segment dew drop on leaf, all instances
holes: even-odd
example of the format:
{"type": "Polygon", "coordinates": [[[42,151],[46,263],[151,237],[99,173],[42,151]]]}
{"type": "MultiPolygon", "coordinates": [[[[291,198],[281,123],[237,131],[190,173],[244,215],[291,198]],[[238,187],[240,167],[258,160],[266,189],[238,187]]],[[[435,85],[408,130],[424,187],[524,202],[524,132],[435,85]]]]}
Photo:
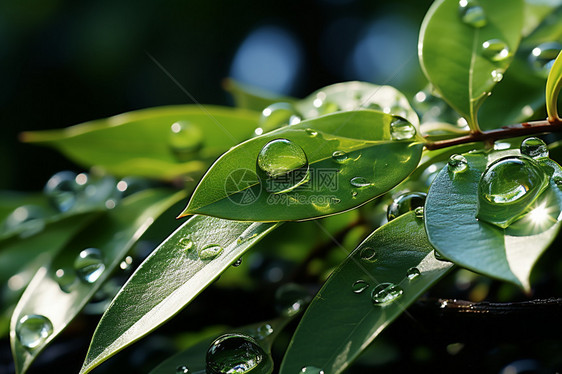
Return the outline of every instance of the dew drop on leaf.
{"type": "Polygon", "coordinates": [[[371,186],[372,184],[370,181],[363,177],[354,177],[350,180],[350,184],[355,187],[361,188],[364,187],[371,186]]]}
{"type": "Polygon", "coordinates": [[[449,157],[448,164],[449,170],[456,174],[456,173],[460,173],[465,172],[468,168],[468,164],[467,159],[463,156],[458,154],[454,154],[449,157]]]}
{"type": "Polygon", "coordinates": [[[32,349],[44,343],[53,331],[53,325],[49,319],[42,315],[31,314],[23,316],[17,323],[15,332],[17,338],[21,345],[28,349],[32,349]]]}
{"type": "Polygon", "coordinates": [[[101,276],[105,269],[105,263],[104,265],[102,254],[100,250],[96,248],[88,248],[81,251],[74,261],[74,268],[80,280],[86,283],[93,283],[101,276]]]}
{"type": "Polygon", "coordinates": [[[416,279],[421,273],[419,269],[415,267],[414,267],[407,269],[406,275],[409,281],[416,279]]]}
{"type": "Polygon", "coordinates": [[[477,218],[500,227],[505,228],[518,219],[525,213],[527,209],[548,186],[548,178],[540,166],[531,158],[524,156],[508,156],[495,161],[487,167],[480,180],[478,187],[478,194],[479,200],[477,218]]]}
{"type": "Polygon", "coordinates": [[[239,259],[235,261],[232,265],[233,267],[237,267],[241,265],[242,263],[242,258],[239,258],[239,259]]]}
{"type": "Polygon", "coordinates": [[[223,249],[220,245],[216,244],[211,244],[204,246],[199,252],[199,256],[201,260],[211,260],[215,258],[221,254],[223,250],[223,249]]]}
{"type": "Polygon", "coordinates": [[[299,285],[292,283],[288,283],[278,288],[275,294],[275,308],[281,315],[288,316],[293,316],[300,312],[305,305],[310,301],[310,295],[306,289],[299,285]]]}
{"type": "Polygon", "coordinates": [[[359,294],[366,290],[370,285],[366,281],[362,280],[356,280],[352,285],[352,291],[357,294],[359,294]]]}
{"type": "Polygon", "coordinates": [[[315,130],[311,128],[306,128],[308,129],[305,129],[306,134],[307,134],[312,137],[314,137],[318,136],[318,131],[315,130]]]}
{"type": "Polygon", "coordinates": [[[332,159],[338,163],[344,163],[348,161],[349,161],[349,156],[346,152],[337,150],[332,153],[332,159]]]}
{"type": "Polygon", "coordinates": [[[266,323],[258,327],[257,332],[257,337],[260,339],[264,339],[269,336],[274,332],[273,328],[270,324],[266,323]]]}
{"type": "Polygon", "coordinates": [[[399,195],[388,207],[387,210],[387,216],[388,222],[410,211],[414,210],[419,207],[423,207],[425,203],[426,198],[427,194],[420,192],[410,192],[399,195]]]}
{"type": "Polygon", "coordinates": [[[69,211],[75,205],[77,198],[77,194],[79,190],[79,187],[75,180],[76,174],[70,171],[62,171],[53,175],[47,182],[44,188],[44,194],[46,195],[50,202],[58,211],[63,212],[69,211]]]}
{"type": "Polygon", "coordinates": [[[520,148],[521,153],[526,156],[530,157],[534,159],[547,158],[549,157],[549,151],[546,143],[539,138],[535,137],[530,137],[522,141],[520,148]]]}
{"type": "Polygon", "coordinates": [[[307,156],[302,148],[290,140],[284,139],[276,139],[267,143],[260,152],[257,158],[257,166],[258,174],[264,183],[267,191],[273,193],[282,193],[290,191],[309,180],[309,168],[307,156]]]}
{"type": "Polygon", "coordinates": [[[182,248],[184,251],[189,252],[193,249],[194,245],[194,244],[190,237],[189,236],[187,237],[183,237],[183,238],[179,240],[179,244],[182,248]]]}
{"type": "Polygon", "coordinates": [[[62,291],[68,293],[71,291],[73,286],[77,280],[75,272],[68,269],[58,268],[54,273],[54,277],[59,286],[62,291]]]}
{"type": "Polygon", "coordinates": [[[377,257],[376,256],[376,252],[374,248],[370,247],[364,247],[360,252],[360,256],[363,261],[372,262],[376,261],[377,257]]]}
{"type": "Polygon", "coordinates": [[[305,374],[325,374],[324,370],[321,369],[317,367],[311,366],[306,366],[301,369],[300,373],[305,374]]]}
{"type": "Polygon", "coordinates": [[[414,215],[415,213],[416,218],[424,218],[424,207],[422,206],[418,207],[417,206],[414,210],[414,215]]]}
{"type": "Polygon", "coordinates": [[[466,24],[471,26],[475,28],[480,28],[486,26],[487,20],[485,12],[478,2],[479,1],[473,0],[459,0],[459,14],[462,21],[466,24]]]}
{"type": "Polygon", "coordinates": [[[486,41],[482,45],[482,53],[484,57],[491,61],[496,62],[500,62],[506,60],[510,55],[510,51],[508,45],[503,41],[499,39],[491,39],[486,41]]]}
{"type": "Polygon", "coordinates": [[[188,367],[184,365],[181,365],[176,368],[176,374],[189,374],[189,372],[190,372],[188,367]]]}
{"type": "Polygon", "coordinates": [[[188,121],[177,121],[172,124],[170,128],[169,145],[171,151],[178,161],[187,161],[193,157],[194,153],[198,151],[203,146],[203,134],[200,128],[194,124],[188,121]]]}
{"type": "Polygon", "coordinates": [[[247,373],[256,369],[261,365],[265,364],[266,353],[252,337],[241,334],[225,334],[216,339],[209,348],[206,355],[206,370],[208,374],[247,373]]]}
{"type": "Polygon", "coordinates": [[[395,115],[390,125],[390,133],[393,140],[409,140],[415,137],[416,133],[416,130],[413,124],[403,118],[395,115]]]}
{"type": "Polygon", "coordinates": [[[503,73],[498,70],[493,70],[491,73],[492,80],[497,83],[501,81],[503,78],[503,73]]]}
{"type": "Polygon", "coordinates": [[[392,302],[397,299],[403,294],[403,290],[398,286],[393,283],[385,282],[386,283],[381,283],[376,286],[373,290],[371,296],[372,300],[375,305],[384,305],[392,302]]]}
{"type": "Polygon", "coordinates": [[[542,77],[547,78],[554,63],[556,58],[560,52],[562,48],[562,44],[558,42],[547,42],[543,43],[532,49],[531,53],[528,58],[528,61],[532,69],[537,75],[542,77]]]}

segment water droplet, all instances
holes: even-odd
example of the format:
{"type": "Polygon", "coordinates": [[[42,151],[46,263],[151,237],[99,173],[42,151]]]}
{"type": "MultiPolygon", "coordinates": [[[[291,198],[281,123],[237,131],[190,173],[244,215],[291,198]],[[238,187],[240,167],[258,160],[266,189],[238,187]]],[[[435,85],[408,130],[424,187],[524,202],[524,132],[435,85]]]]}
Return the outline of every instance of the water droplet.
{"type": "Polygon", "coordinates": [[[42,231],[45,226],[45,222],[44,219],[46,215],[44,210],[40,207],[35,205],[24,205],[17,208],[11,213],[6,218],[3,225],[3,230],[6,232],[12,232],[16,231],[19,232],[19,236],[23,238],[31,236],[42,231]]]}
{"type": "Polygon", "coordinates": [[[562,177],[560,176],[554,176],[553,179],[554,183],[558,186],[562,186],[562,177]]]}
{"type": "Polygon", "coordinates": [[[406,273],[408,280],[413,280],[420,276],[421,273],[419,269],[415,267],[411,267],[413,268],[408,269],[406,273]]]}
{"type": "Polygon", "coordinates": [[[299,124],[302,120],[300,116],[294,115],[290,117],[289,121],[289,125],[294,125],[299,124]]]}
{"type": "Polygon", "coordinates": [[[354,191],[352,193],[352,197],[354,198],[358,196],[358,192],[354,191]]]}
{"type": "Polygon", "coordinates": [[[299,115],[296,110],[291,103],[283,102],[279,102],[270,105],[263,110],[260,118],[258,122],[259,127],[264,131],[262,132],[268,132],[277,128],[281,127],[290,123],[291,117],[299,115]]]}
{"type": "Polygon", "coordinates": [[[510,51],[508,45],[503,41],[499,39],[492,39],[485,41],[482,45],[482,52],[483,56],[491,61],[498,62],[503,61],[510,56],[510,51]]]}
{"type": "Polygon", "coordinates": [[[211,345],[206,354],[206,367],[207,373],[212,374],[247,373],[266,363],[266,355],[264,351],[254,339],[249,336],[241,334],[225,334],[216,339],[211,345]]]}
{"type": "Polygon", "coordinates": [[[357,294],[359,294],[366,290],[370,285],[365,281],[363,280],[356,280],[352,285],[352,291],[357,294]]]}
{"type": "Polygon", "coordinates": [[[491,73],[492,80],[497,83],[501,81],[503,78],[503,73],[498,70],[493,70],[491,73]]]}
{"type": "Polygon", "coordinates": [[[257,159],[257,167],[259,176],[265,183],[267,191],[273,193],[282,193],[290,191],[309,180],[308,160],[303,149],[292,141],[285,139],[276,139],[267,143],[260,152],[257,159]]]}
{"type": "Polygon", "coordinates": [[[63,292],[69,293],[72,289],[77,280],[75,272],[68,269],[64,269],[60,268],[55,271],[54,277],[58,284],[60,288],[63,292]]]}
{"type": "Polygon", "coordinates": [[[547,158],[549,157],[549,151],[546,143],[539,138],[535,137],[526,138],[521,144],[520,150],[523,155],[530,157],[534,159],[547,158]]]}
{"type": "Polygon", "coordinates": [[[305,129],[305,131],[309,136],[316,137],[318,134],[319,133],[315,130],[310,128],[306,128],[308,129],[305,129]]]}
{"type": "Polygon", "coordinates": [[[448,166],[449,170],[456,174],[457,173],[461,173],[465,172],[468,168],[468,162],[466,158],[462,155],[456,154],[452,154],[454,155],[451,155],[448,161],[448,166]]]}
{"type": "Polygon", "coordinates": [[[184,365],[181,365],[176,368],[176,374],[189,374],[189,372],[190,372],[188,367],[184,365]]]}
{"type": "Polygon", "coordinates": [[[321,369],[313,366],[306,366],[301,369],[300,373],[313,374],[325,374],[324,370],[321,369]]]}
{"type": "Polygon", "coordinates": [[[188,235],[187,237],[183,237],[183,238],[179,240],[179,244],[183,249],[184,251],[189,252],[194,248],[194,244],[190,237],[188,235]]]}
{"type": "Polygon", "coordinates": [[[534,72],[538,75],[544,78],[547,78],[553,65],[555,60],[559,53],[562,48],[562,44],[557,42],[547,42],[541,44],[533,49],[528,59],[530,65],[534,72]]]}
{"type": "Polygon", "coordinates": [[[215,258],[221,254],[223,250],[223,249],[220,245],[216,244],[211,244],[202,248],[200,252],[199,251],[199,256],[201,260],[210,260],[215,258]]]}
{"type": "Polygon", "coordinates": [[[105,269],[102,254],[100,250],[96,248],[88,248],[81,251],[77,257],[74,262],[74,267],[79,279],[87,283],[94,283],[101,275],[105,269]]]}
{"type": "Polygon", "coordinates": [[[425,203],[426,198],[427,194],[420,192],[410,192],[399,195],[388,207],[387,212],[387,216],[388,222],[410,211],[414,210],[419,207],[423,207],[425,203]]]}
{"type": "Polygon", "coordinates": [[[332,159],[337,162],[340,163],[344,163],[348,161],[349,160],[349,156],[346,152],[337,150],[332,153],[332,159]]]}
{"type": "Polygon", "coordinates": [[[119,266],[121,270],[130,270],[133,262],[133,258],[130,256],[126,256],[124,260],[122,261],[121,262],[119,266]]]}
{"type": "Polygon", "coordinates": [[[260,339],[264,339],[269,336],[274,332],[273,328],[270,324],[266,323],[258,327],[257,332],[257,337],[260,339]]]}
{"type": "Polygon", "coordinates": [[[479,202],[477,218],[500,227],[505,228],[522,216],[528,208],[544,190],[548,185],[548,179],[545,173],[534,160],[525,156],[509,156],[497,160],[488,166],[481,178],[478,187],[479,202]]]}
{"type": "Polygon", "coordinates": [[[203,133],[199,127],[189,121],[181,120],[183,121],[178,121],[172,124],[170,129],[169,142],[170,149],[178,161],[186,161],[192,158],[197,151],[203,146],[203,133]]]}
{"type": "Polygon", "coordinates": [[[66,171],[62,171],[53,175],[47,182],[44,189],[44,192],[53,206],[62,213],[68,211],[75,205],[79,188],[75,180],[76,176],[75,172],[66,171]]]}
{"type": "Polygon", "coordinates": [[[422,206],[418,207],[417,206],[414,210],[414,215],[415,213],[416,218],[424,218],[424,207],[422,206]]]}
{"type": "Polygon", "coordinates": [[[433,253],[436,260],[440,261],[449,262],[449,260],[441,254],[438,252],[434,250],[433,253]]]}
{"type": "Polygon", "coordinates": [[[464,23],[473,27],[478,28],[484,27],[487,23],[487,19],[485,13],[483,9],[476,0],[459,0],[459,12],[461,19],[464,23]]]}
{"type": "Polygon", "coordinates": [[[360,255],[361,259],[368,262],[372,262],[376,261],[376,252],[374,248],[370,247],[365,247],[361,250],[360,255]]]}
{"type": "Polygon", "coordinates": [[[412,124],[402,117],[394,116],[394,118],[390,125],[390,132],[392,139],[397,140],[409,140],[415,137],[416,133],[416,129],[412,124]]]}
{"type": "Polygon", "coordinates": [[[288,283],[278,288],[275,294],[275,298],[276,302],[275,306],[277,311],[284,316],[293,316],[300,312],[305,305],[310,301],[310,295],[307,290],[303,288],[303,287],[293,283],[288,283]]]}
{"type": "Polygon", "coordinates": [[[384,283],[380,283],[373,289],[372,294],[372,300],[375,305],[384,305],[389,303],[397,299],[403,294],[403,290],[398,286],[389,282],[384,283]]]}
{"type": "Polygon", "coordinates": [[[242,263],[242,258],[239,258],[239,259],[235,261],[232,265],[233,267],[237,267],[241,265],[242,263]]]}
{"type": "Polygon", "coordinates": [[[44,343],[53,331],[53,326],[50,320],[44,316],[31,314],[23,316],[18,322],[16,326],[16,335],[21,345],[28,349],[32,349],[44,343]]]}
{"type": "Polygon", "coordinates": [[[353,177],[350,181],[351,185],[358,188],[367,187],[372,185],[372,183],[365,178],[363,177],[353,177]]]}

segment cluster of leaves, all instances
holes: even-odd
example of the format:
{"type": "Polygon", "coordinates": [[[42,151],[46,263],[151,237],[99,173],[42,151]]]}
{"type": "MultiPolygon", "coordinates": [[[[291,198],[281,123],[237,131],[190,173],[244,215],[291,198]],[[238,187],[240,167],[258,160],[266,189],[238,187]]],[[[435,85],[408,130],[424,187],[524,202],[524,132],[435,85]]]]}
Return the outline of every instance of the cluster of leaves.
{"type": "MultiPolygon", "coordinates": [[[[332,247],[357,247],[343,260],[324,259],[316,274],[332,273],[311,301],[308,292],[293,285],[278,291],[281,317],[236,329],[237,334],[201,342],[162,363],[152,372],[226,372],[231,369],[272,373],[271,345],[283,327],[310,302],[286,350],[279,372],[341,373],[367,348],[377,335],[455,265],[517,286],[529,293],[531,268],[559,233],[562,216],[562,169],[550,157],[541,139],[505,139],[541,131],[558,131],[561,125],[556,108],[562,81],[562,61],[557,56],[562,38],[558,20],[562,7],[555,2],[511,1],[507,8],[502,0],[436,0],[421,26],[419,60],[432,88],[418,93],[412,102],[394,88],[358,82],[341,83],[321,89],[302,100],[261,93],[232,81],[228,83],[239,109],[192,105],[147,109],[60,130],[23,133],[22,140],[53,147],[92,172],[64,179],[60,174],[48,183],[45,191],[58,212],[49,207],[46,197],[5,196],[2,208],[4,223],[1,241],[4,316],[11,313],[10,336],[17,371],[23,374],[37,357],[126,266],[136,243],[186,196],[190,198],[182,216],[193,215],[156,247],[122,286],[117,286],[94,334],[81,373],[86,373],[168,321],[229,269],[253,246],[268,250],[257,242],[276,230],[289,244],[292,236],[304,243],[293,257],[312,268],[315,254],[305,255],[315,242],[305,240],[319,231],[333,239],[332,247]],[[490,131],[517,121],[522,122],[543,111],[545,83],[548,120],[490,131]],[[358,245],[367,228],[379,227],[358,245]],[[311,221],[299,224],[281,223],[288,221],[311,221]],[[125,179],[131,175],[150,179],[125,179]],[[40,217],[29,213],[40,208],[40,217]],[[119,182],[108,175],[123,177],[119,182]],[[179,191],[169,186],[185,186],[179,191]]],[[[561,154],[557,143],[550,146],[551,155],[561,154]]]]}

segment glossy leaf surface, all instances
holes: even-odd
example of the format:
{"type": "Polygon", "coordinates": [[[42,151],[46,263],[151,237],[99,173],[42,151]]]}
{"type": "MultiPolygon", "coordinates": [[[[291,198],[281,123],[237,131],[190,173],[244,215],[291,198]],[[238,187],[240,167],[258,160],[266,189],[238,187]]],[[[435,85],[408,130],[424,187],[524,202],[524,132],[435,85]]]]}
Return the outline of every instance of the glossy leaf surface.
{"type": "Polygon", "coordinates": [[[559,53],[556,59],[553,64],[548,77],[546,87],[546,102],[547,112],[549,120],[560,120],[559,113],[558,115],[557,105],[560,92],[562,88],[562,53],[559,53]]]}

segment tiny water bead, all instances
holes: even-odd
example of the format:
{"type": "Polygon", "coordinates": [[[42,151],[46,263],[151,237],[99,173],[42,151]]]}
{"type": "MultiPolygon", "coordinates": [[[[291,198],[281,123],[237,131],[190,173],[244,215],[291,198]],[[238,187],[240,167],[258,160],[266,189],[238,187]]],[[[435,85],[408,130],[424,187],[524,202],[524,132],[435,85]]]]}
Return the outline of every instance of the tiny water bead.
{"type": "Polygon", "coordinates": [[[535,137],[526,138],[521,144],[520,150],[523,155],[530,157],[534,159],[547,158],[549,157],[549,151],[546,143],[539,138],[535,137]]]}
{"type": "Polygon", "coordinates": [[[267,143],[261,150],[257,158],[257,169],[259,177],[266,183],[266,188],[268,192],[277,193],[282,193],[290,191],[306,182],[309,178],[308,163],[307,157],[303,149],[298,145],[287,139],[276,139],[267,143]]]}
{"type": "Polygon", "coordinates": [[[508,45],[503,41],[499,39],[491,39],[486,41],[482,45],[482,53],[484,57],[491,61],[496,62],[500,62],[506,60],[510,55],[510,51],[508,45]]]}
{"type": "Polygon", "coordinates": [[[393,140],[409,140],[415,137],[416,133],[416,130],[413,124],[403,118],[398,116],[394,116],[393,120],[390,125],[390,133],[393,140]]]}
{"type": "Polygon", "coordinates": [[[548,186],[548,179],[542,168],[531,158],[524,156],[509,156],[497,160],[490,164],[481,177],[478,187],[478,194],[479,200],[477,218],[500,227],[505,228],[518,219],[522,217],[528,208],[548,186]]]}
{"type": "Polygon", "coordinates": [[[359,294],[366,290],[366,289],[370,287],[369,283],[363,280],[356,280],[352,285],[352,289],[353,293],[359,294]]]}
{"type": "Polygon", "coordinates": [[[360,252],[360,258],[364,261],[368,262],[372,262],[376,261],[377,258],[375,249],[372,247],[367,246],[367,247],[362,248],[360,252]]]}
{"type": "Polygon", "coordinates": [[[373,184],[367,178],[361,177],[354,177],[350,180],[350,184],[354,187],[360,188],[365,187],[371,186],[373,184]]]}
{"type": "Polygon", "coordinates": [[[427,194],[422,192],[409,192],[400,195],[394,199],[392,203],[388,206],[387,211],[387,216],[388,222],[408,212],[424,206],[427,194]]]}
{"type": "Polygon", "coordinates": [[[418,207],[417,206],[414,210],[414,215],[415,213],[416,218],[424,218],[424,207],[422,206],[418,207]]]}
{"type": "Polygon", "coordinates": [[[59,268],[54,273],[54,277],[62,291],[67,293],[71,292],[73,286],[77,280],[75,272],[68,269],[59,268]]]}
{"type": "Polygon", "coordinates": [[[178,243],[184,251],[189,252],[194,248],[194,244],[190,237],[188,235],[187,237],[181,238],[178,243]]]}
{"type": "Polygon", "coordinates": [[[242,258],[239,258],[239,259],[235,261],[232,265],[234,267],[239,267],[242,263],[242,258]]]}
{"type": "Polygon", "coordinates": [[[413,280],[417,278],[421,275],[421,273],[419,269],[415,267],[414,267],[407,269],[406,275],[409,281],[413,280]]]}
{"type": "Polygon", "coordinates": [[[306,366],[301,369],[300,373],[313,374],[325,374],[324,370],[321,369],[317,367],[311,366],[306,366]]]}
{"type": "Polygon", "coordinates": [[[560,52],[562,48],[562,44],[558,42],[547,42],[539,45],[532,50],[528,58],[529,63],[534,72],[538,75],[545,78],[548,76],[556,58],[560,52]]]}
{"type": "Polygon", "coordinates": [[[447,162],[449,170],[456,174],[465,172],[468,168],[468,162],[466,158],[462,155],[456,154],[452,154],[447,162]]]}
{"type": "Polygon", "coordinates": [[[226,334],[221,336],[214,341],[209,348],[206,355],[206,369],[208,374],[247,373],[266,363],[266,353],[252,337],[246,335],[245,334],[226,334]]]}
{"type": "Polygon", "coordinates": [[[270,105],[263,110],[259,119],[258,124],[259,128],[263,129],[263,132],[267,132],[280,127],[284,125],[288,125],[290,123],[291,117],[300,115],[293,106],[292,104],[285,102],[278,102],[270,105]]]}
{"type": "Polygon", "coordinates": [[[384,305],[392,302],[399,298],[403,294],[403,290],[398,286],[393,283],[387,282],[378,284],[373,290],[371,297],[374,304],[377,305],[384,305]]]}
{"type": "Polygon", "coordinates": [[[44,188],[44,193],[55,208],[61,212],[66,212],[73,208],[77,199],[77,194],[80,188],[76,181],[76,173],[69,171],[62,171],[53,175],[47,182],[44,188]]]}
{"type": "Polygon", "coordinates": [[[501,71],[497,70],[493,70],[491,73],[491,75],[492,81],[497,83],[501,81],[503,78],[503,74],[501,71]]]}
{"type": "Polygon", "coordinates": [[[332,153],[332,159],[338,163],[345,163],[349,160],[349,156],[346,152],[337,150],[332,153]]]}
{"type": "Polygon", "coordinates": [[[88,248],[81,251],[77,257],[74,262],[74,267],[77,275],[80,280],[86,283],[93,283],[101,276],[105,269],[105,263],[104,265],[102,254],[100,250],[96,248],[88,248]]]}
{"type": "Polygon", "coordinates": [[[459,0],[459,14],[462,21],[466,24],[471,26],[475,28],[480,28],[486,26],[487,20],[485,12],[478,2],[479,1],[473,0],[459,0]]]}
{"type": "Polygon", "coordinates": [[[310,136],[314,137],[318,136],[318,131],[315,130],[311,128],[307,128],[306,130],[305,128],[305,132],[310,136]]]}
{"type": "Polygon", "coordinates": [[[23,316],[17,323],[16,328],[16,336],[21,345],[28,349],[32,349],[44,343],[53,331],[53,326],[50,320],[44,316],[31,314],[23,316]]]}
{"type": "Polygon", "coordinates": [[[190,372],[188,367],[184,365],[181,365],[176,368],[176,374],[189,374],[190,372]]]}
{"type": "Polygon", "coordinates": [[[260,339],[264,339],[272,334],[273,334],[274,330],[272,326],[270,324],[266,323],[258,327],[257,332],[257,337],[260,339]]]}
{"type": "Polygon", "coordinates": [[[278,288],[275,294],[275,308],[282,316],[293,316],[300,312],[310,300],[310,294],[306,289],[299,285],[293,283],[289,283],[278,288]]]}
{"type": "Polygon", "coordinates": [[[193,154],[201,148],[203,144],[203,131],[197,126],[189,121],[181,120],[173,123],[170,128],[169,143],[170,150],[179,161],[188,161],[193,155],[193,154]]]}
{"type": "Polygon", "coordinates": [[[199,256],[201,260],[210,260],[215,258],[221,254],[223,250],[223,249],[220,245],[216,244],[209,244],[202,248],[199,252],[199,256]]]}

